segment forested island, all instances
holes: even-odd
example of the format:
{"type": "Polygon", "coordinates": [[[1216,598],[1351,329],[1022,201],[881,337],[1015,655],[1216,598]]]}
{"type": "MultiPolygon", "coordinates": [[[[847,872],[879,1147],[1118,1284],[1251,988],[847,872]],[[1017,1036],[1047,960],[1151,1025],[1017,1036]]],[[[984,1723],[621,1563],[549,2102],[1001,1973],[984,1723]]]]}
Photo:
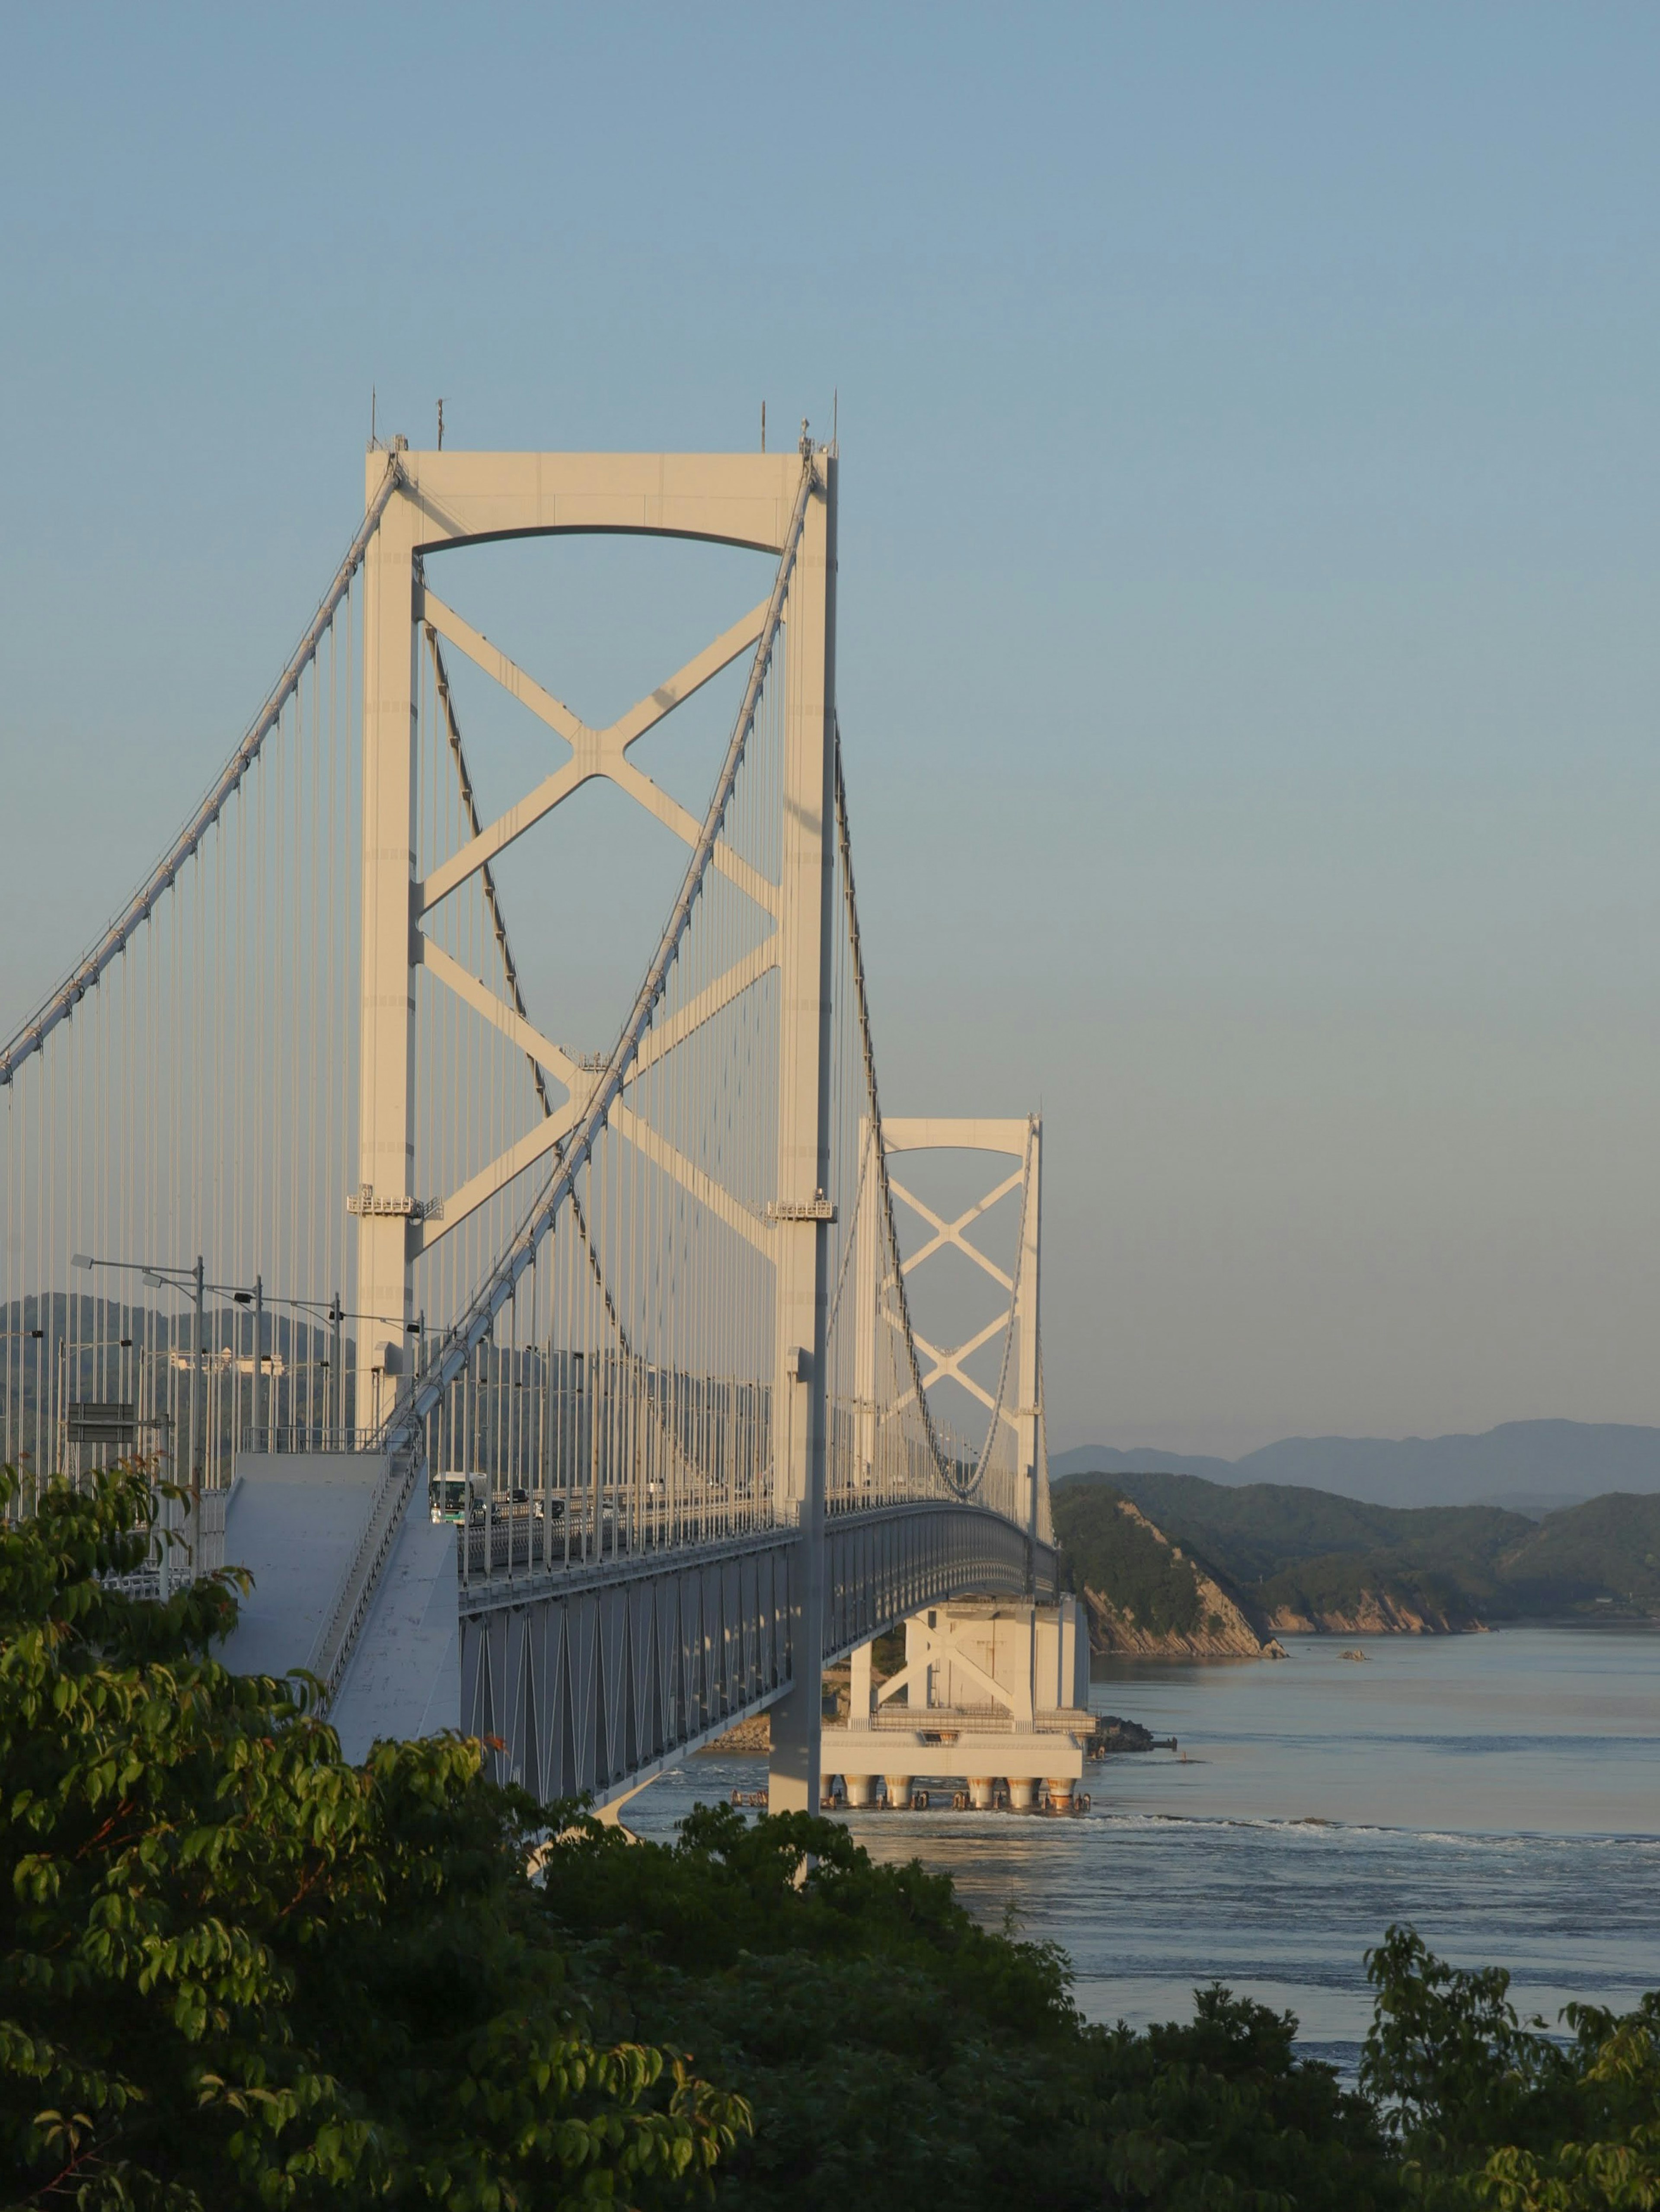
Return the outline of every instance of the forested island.
{"type": "Polygon", "coordinates": [[[1296,2050],[1296,2020],[1216,1987],[1198,1990],[1191,2019],[1139,2032],[1085,2022],[1057,1948],[981,1928],[920,1864],[880,1868],[833,1822],[701,1809],[671,1847],[645,1844],[488,1780],[482,1746],[455,1737],[381,1745],[354,1767],[294,1685],[230,1674],[209,1655],[235,1607],[233,1571],[147,1602],[110,1586],[148,1547],[148,1486],[120,1474],[46,1493],[35,1517],[0,1527],[0,1743],[5,1868],[0,1887],[0,2185],[7,2205],[112,2212],[308,2212],[320,2207],[512,2212],[603,2205],[906,2212],[939,2200],[966,2212],[1021,2204],[1199,2212],[1389,2212],[1392,2207],[1646,2207],[1660,2195],[1660,1992],[1624,2018],[1580,2007],[1554,2032],[1517,2020],[1501,1971],[1453,1972],[1404,1928],[1383,1932],[1367,1962],[1377,2007],[1354,2085],[1296,2050]]]}
{"type": "Polygon", "coordinates": [[[1277,1633],[1453,1632],[1525,1619],[1631,1620],[1660,1617],[1660,1496],[1611,1494],[1535,1519],[1497,1506],[1388,1508],[1290,1485],[1224,1486],[1184,1474],[1076,1474],[1054,1485],[1053,1513],[1069,1579],[1088,1607],[1094,1649],[1105,1652],[1203,1656],[1274,1656],[1277,1633]]]}

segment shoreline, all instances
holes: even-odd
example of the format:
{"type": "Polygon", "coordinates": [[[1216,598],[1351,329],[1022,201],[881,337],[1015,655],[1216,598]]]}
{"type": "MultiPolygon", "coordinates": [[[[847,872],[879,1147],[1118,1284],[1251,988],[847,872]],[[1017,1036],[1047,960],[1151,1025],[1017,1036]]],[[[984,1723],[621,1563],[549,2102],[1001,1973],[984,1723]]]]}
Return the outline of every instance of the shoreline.
{"type": "MultiPolygon", "coordinates": [[[[1257,1664],[1287,1657],[1287,1642],[1330,1644],[1361,1640],[1386,1641],[1405,1644],[1493,1633],[1490,1624],[1479,1622],[1447,1628],[1390,1629],[1374,1626],[1302,1626],[1275,1628],[1259,1650],[1241,1651],[1236,1649],[1197,1650],[1184,1643],[1136,1647],[1091,1647],[1091,1668],[1100,1663],[1190,1662],[1196,1664],[1257,1664]]],[[[1578,1626],[1572,1623],[1506,1622],[1504,1626],[1578,1626]]]]}
{"type": "MultiPolygon", "coordinates": [[[[1596,1614],[1533,1614],[1512,1616],[1453,1626],[1413,1629],[1355,1626],[1277,1628],[1274,1637],[1299,1644],[1325,1644],[1359,1639],[1412,1646],[1429,1642],[1527,1632],[1660,1635],[1660,1618],[1649,1614],[1618,1614],[1605,1611],[1596,1614]]],[[[1263,1655],[1228,1651],[1199,1652],[1175,1644],[1158,1651],[1091,1648],[1092,1676],[1098,1665],[1186,1664],[1257,1664],[1263,1655]]]]}

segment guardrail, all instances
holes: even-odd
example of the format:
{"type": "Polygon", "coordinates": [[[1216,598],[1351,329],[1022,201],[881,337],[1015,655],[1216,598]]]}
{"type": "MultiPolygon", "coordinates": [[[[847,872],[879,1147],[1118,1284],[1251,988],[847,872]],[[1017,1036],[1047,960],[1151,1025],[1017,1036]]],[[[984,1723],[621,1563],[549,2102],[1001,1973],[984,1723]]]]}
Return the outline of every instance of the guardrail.
{"type": "Polygon", "coordinates": [[[925,1707],[912,1708],[890,1705],[846,1723],[836,1722],[835,1727],[851,1726],[859,1731],[946,1735],[1015,1733],[1027,1730],[1046,1734],[1089,1734],[1094,1730],[1095,1715],[1077,1708],[1039,1709],[1034,1711],[1028,1725],[1002,1705],[942,1708],[925,1707]]]}
{"type": "Polygon", "coordinates": [[[106,1573],[100,1577],[106,1586],[132,1597],[165,1600],[171,1593],[224,1566],[227,1491],[201,1489],[175,1498],[158,1498],[148,1550],[143,1564],[124,1574],[106,1573]]]}
{"type": "Polygon", "coordinates": [[[303,1425],[278,1426],[268,1425],[262,1427],[245,1426],[240,1434],[241,1450],[279,1454],[329,1454],[361,1452],[384,1447],[383,1431],[363,1428],[331,1428],[303,1425]]]}
{"type": "Polygon", "coordinates": [[[794,1527],[774,1516],[770,1505],[755,1518],[728,1532],[685,1531],[669,1511],[632,1517],[606,1509],[596,1517],[585,1510],[586,1501],[536,1494],[529,1503],[492,1498],[468,1525],[455,1524],[463,1587],[477,1578],[585,1569],[608,1560],[684,1554],[734,1538],[766,1535],[794,1527]]]}
{"type": "Polygon", "coordinates": [[[313,1645],[306,1667],[323,1684],[318,1709],[325,1712],[338,1688],[372,1600],[378,1580],[423,1466],[424,1457],[418,1434],[392,1452],[377,1488],[361,1536],[338,1588],[333,1607],[313,1645]]]}

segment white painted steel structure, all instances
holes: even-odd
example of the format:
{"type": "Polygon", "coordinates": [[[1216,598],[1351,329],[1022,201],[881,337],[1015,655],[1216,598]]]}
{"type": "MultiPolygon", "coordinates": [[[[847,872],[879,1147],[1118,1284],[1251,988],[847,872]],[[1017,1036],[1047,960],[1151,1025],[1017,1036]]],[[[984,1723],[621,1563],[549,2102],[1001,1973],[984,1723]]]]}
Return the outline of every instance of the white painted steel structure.
{"type": "Polygon", "coordinates": [[[0,1058],[6,1132],[0,1451],[42,1482],[66,1473],[65,1437],[157,1427],[178,1474],[221,1488],[242,1444],[325,1453],[371,1443],[385,1458],[312,1656],[332,1698],[366,1644],[402,1522],[445,1477],[471,1502],[457,1538],[462,1723],[502,1742],[501,1764],[548,1796],[588,1787],[603,1799],[748,1710],[773,1708],[772,1803],[815,1807],[820,1780],[818,1664],[927,1604],[974,1591],[1040,1595],[1053,1583],[1038,1338],[1038,1123],[883,1123],[876,1088],[834,703],[837,454],[804,437],[796,453],[729,456],[370,452],[364,524],[301,645],[229,764],[143,886],[0,1058]],[[488,640],[470,598],[467,550],[495,540],[617,532],[749,548],[773,563],[766,593],[623,715],[596,727],[488,640]],[[497,883],[500,856],[597,779],[627,796],[686,848],[682,881],[638,991],[603,1054],[560,1046],[528,1003],[497,883]],[[457,706],[461,664],[542,725],[547,772],[494,819],[480,811],[457,706]],[[700,815],[639,764],[638,742],[730,669],[742,684],[715,787],[700,815]],[[906,1273],[943,1245],[967,1251],[1009,1294],[1002,1320],[952,1352],[922,1342],[911,1324],[906,1273]],[[979,1209],[948,1223],[892,1182],[889,1157],[937,1142],[1009,1152],[1019,1164],[979,1209]],[[1023,1215],[1012,1274],[967,1240],[977,1213],[1018,1188],[1023,1215]],[[948,1375],[984,1405],[983,1441],[947,1434],[928,1395],[948,1375]],[[930,1219],[933,1243],[901,1260],[895,1198],[930,1219]],[[1001,1332],[995,1391],[964,1364],[1001,1332]]]}
{"type": "Polygon", "coordinates": [[[954,1347],[936,1346],[913,1328],[908,1299],[898,1298],[891,1285],[860,1302],[861,1323],[869,1329],[885,1325],[909,1336],[929,1364],[914,1386],[924,1391],[948,1377],[982,1404],[988,1417],[988,1457],[1005,1424],[1013,1437],[1019,1514],[1036,1541],[1052,1547],[1042,1390],[1040,1316],[1041,1121],[1035,1115],[1019,1121],[968,1117],[888,1118],[881,1123],[884,1157],[936,1152],[983,1154],[1016,1163],[959,1214],[948,1220],[889,1174],[890,1192],[931,1232],[899,1265],[901,1281],[909,1280],[923,1265],[954,1249],[1008,1297],[1009,1304],[954,1347]],[[1019,1212],[1013,1273],[998,1264],[968,1233],[975,1224],[1017,1192],[1019,1212]],[[1003,1359],[995,1395],[970,1371],[966,1363],[988,1345],[1001,1345],[1003,1359]]]}

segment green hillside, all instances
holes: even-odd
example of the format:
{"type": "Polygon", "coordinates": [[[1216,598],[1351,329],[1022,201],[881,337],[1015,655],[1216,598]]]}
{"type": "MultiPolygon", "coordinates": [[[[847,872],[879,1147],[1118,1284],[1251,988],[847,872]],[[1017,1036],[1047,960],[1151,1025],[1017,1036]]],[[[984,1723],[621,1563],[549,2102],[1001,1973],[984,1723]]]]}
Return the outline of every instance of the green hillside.
{"type": "Polygon", "coordinates": [[[1611,1493],[1548,1516],[1502,1564],[1504,1583],[1524,1609],[1550,1610],[1561,1604],[1660,1615],[1660,1496],[1611,1493]],[[1596,1607],[1601,1599],[1613,1599],[1614,1607],[1596,1607]]]}
{"type": "Polygon", "coordinates": [[[1276,1627],[1289,1631],[1301,1625],[1342,1626],[1354,1632],[1395,1627],[1454,1630],[1510,1614],[1515,1608],[1497,1577],[1469,1565],[1434,1565],[1388,1549],[1325,1554],[1300,1562],[1248,1586],[1249,1598],[1276,1627]]]}
{"type": "Polygon", "coordinates": [[[1075,1481],[1057,1488],[1051,1495],[1054,1516],[1072,1587],[1095,1590],[1152,1634],[1190,1634],[1200,1626],[1201,1596],[1193,1566],[1118,1507],[1122,1492],[1109,1482],[1075,1481]]]}
{"type": "Polygon", "coordinates": [[[1152,1560],[1138,1570],[1111,1500],[1124,1496],[1253,1607],[1289,1626],[1291,1614],[1347,1622],[1450,1626],[1532,1615],[1660,1616],[1660,1497],[1612,1494],[1548,1516],[1542,1523],[1496,1507],[1385,1508],[1290,1485],[1221,1486],[1187,1474],[1127,1473],[1069,1477],[1052,1492],[1057,1531],[1071,1560],[1124,1582],[1153,1571],[1152,1560]]]}

